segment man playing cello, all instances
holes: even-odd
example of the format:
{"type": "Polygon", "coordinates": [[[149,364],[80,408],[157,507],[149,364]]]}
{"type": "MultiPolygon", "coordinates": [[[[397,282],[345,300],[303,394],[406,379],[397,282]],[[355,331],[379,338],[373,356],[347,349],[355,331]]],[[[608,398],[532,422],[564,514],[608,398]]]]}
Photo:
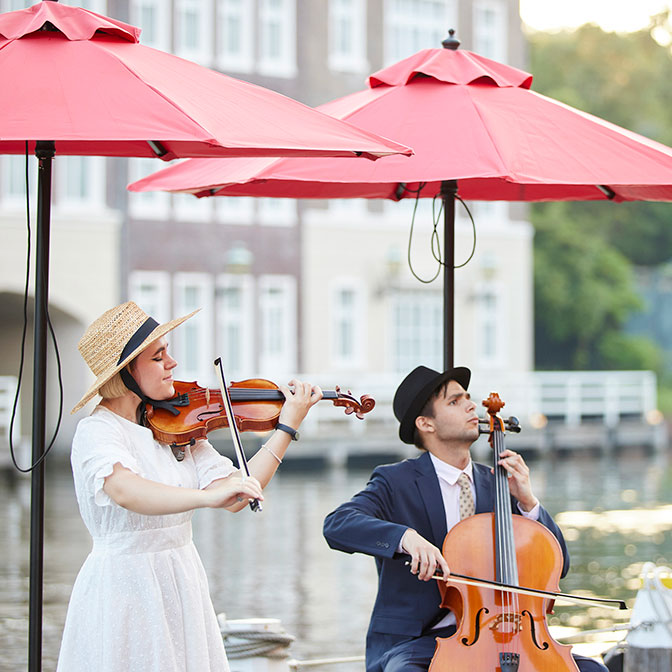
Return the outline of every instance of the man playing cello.
{"type": "MultiPolygon", "coordinates": [[[[447,532],[467,515],[494,511],[494,477],[489,466],[471,462],[470,446],[480,436],[475,404],[467,392],[471,374],[468,368],[458,367],[441,373],[420,365],[404,379],[395,393],[393,408],[400,425],[399,436],[403,442],[415,445],[424,452],[419,457],[376,468],[365,488],[325,518],[324,535],[331,548],[349,553],[360,552],[374,556],[378,571],[379,587],[367,634],[366,672],[426,672],[434,655],[437,637],[447,638],[456,632],[456,616],[450,610],[442,608],[438,584],[432,578],[438,570],[448,575],[450,569],[440,550],[447,532]],[[411,556],[411,572],[402,560],[404,555],[411,556]]],[[[519,454],[505,448],[498,462],[507,472],[514,513],[540,522],[550,530],[559,542],[563,557],[562,577],[569,570],[569,555],[561,531],[533,493],[527,465],[519,454]]],[[[574,655],[579,672],[607,672],[607,668],[594,660],[574,655]]]]}

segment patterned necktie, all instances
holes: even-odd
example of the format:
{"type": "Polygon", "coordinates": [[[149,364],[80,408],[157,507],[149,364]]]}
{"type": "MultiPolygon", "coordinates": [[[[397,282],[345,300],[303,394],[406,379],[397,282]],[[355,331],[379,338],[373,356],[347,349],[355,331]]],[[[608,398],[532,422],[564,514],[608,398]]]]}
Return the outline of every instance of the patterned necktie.
{"type": "Polygon", "coordinates": [[[459,504],[460,521],[475,514],[475,506],[469,478],[465,473],[461,473],[456,483],[460,485],[459,504]]]}

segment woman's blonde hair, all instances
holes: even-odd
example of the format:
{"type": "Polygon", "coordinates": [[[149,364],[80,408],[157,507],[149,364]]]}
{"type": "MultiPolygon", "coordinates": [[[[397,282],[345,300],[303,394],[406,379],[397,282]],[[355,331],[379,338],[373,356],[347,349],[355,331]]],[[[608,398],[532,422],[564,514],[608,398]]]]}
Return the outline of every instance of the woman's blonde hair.
{"type": "Polygon", "coordinates": [[[122,397],[128,392],[128,389],[124,383],[119,372],[118,371],[112,378],[99,388],[98,393],[104,399],[110,399],[122,397]]]}

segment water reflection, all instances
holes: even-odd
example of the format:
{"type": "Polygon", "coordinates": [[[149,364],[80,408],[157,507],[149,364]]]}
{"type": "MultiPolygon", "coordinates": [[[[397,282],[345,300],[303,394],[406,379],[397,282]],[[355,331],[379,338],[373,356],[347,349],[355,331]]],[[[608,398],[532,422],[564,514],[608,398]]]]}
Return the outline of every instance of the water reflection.
{"type": "MultiPolygon", "coordinates": [[[[372,559],[330,551],[320,534],[324,515],[365,485],[369,471],[335,471],[293,472],[284,466],[267,491],[263,514],[245,512],[235,516],[217,511],[199,511],[194,518],[194,535],[209,577],[215,608],[230,618],[278,617],[287,631],[296,636],[291,652],[296,659],[362,654],[365,633],[376,587],[375,569],[372,559]]],[[[572,556],[572,572],[562,583],[561,590],[624,599],[633,604],[641,564],[647,560],[667,565],[672,562],[672,472],[668,456],[627,455],[616,458],[565,458],[531,463],[534,489],[565,531],[572,556]]],[[[77,511],[68,465],[52,465],[48,468],[45,509],[44,671],[54,670],[69,593],[75,577],[89,550],[90,541],[77,511]]],[[[0,478],[0,538],[3,548],[3,561],[0,565],[0,645],[3,651],[0,670],[10,672],[27,669],[27,642],[30,482],[26,479],[0,478]]],[[[613,611],[599,608],[557,607],[552,623],[593,629],[628,619],[613,611]]]]}

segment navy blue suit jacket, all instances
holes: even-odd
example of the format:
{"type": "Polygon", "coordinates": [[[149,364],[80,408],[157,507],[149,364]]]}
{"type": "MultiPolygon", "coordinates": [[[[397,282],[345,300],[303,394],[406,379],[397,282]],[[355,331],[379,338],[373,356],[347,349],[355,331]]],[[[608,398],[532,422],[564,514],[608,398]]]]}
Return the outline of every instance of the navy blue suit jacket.
{"type": "MultiPolygon", "coordinates": [[[[375,672],[381,669],[378,662],[381,656],[399,640],[420,636],[435,625],[448,611],[439,607],[441,594],[435,581],[418,581],[403,562],[408,557],[395,553],[403,534],[410,527],[440,549],[447,533],[445,512],[438,479],[428,452],[418,457],[376,468],[366,487],[327,516],[324,525],[324,535],[331,548],[349,553],[360,552],[374,556],[378,571],[379,585],[367,636],[367,671],[375,672]]],[[[476,513],[492,512],[494,506],[494,477],[487,466],[474,462],[473,472],[476,495],[476,513]]],[[[563,577],[569,567],[569,555],[561,532],[546,510],[541,507],[539,519],[558,539],[564,556],[563,577]]],[[[514,513],[519,511],[512,499],[514,513]]]]}

